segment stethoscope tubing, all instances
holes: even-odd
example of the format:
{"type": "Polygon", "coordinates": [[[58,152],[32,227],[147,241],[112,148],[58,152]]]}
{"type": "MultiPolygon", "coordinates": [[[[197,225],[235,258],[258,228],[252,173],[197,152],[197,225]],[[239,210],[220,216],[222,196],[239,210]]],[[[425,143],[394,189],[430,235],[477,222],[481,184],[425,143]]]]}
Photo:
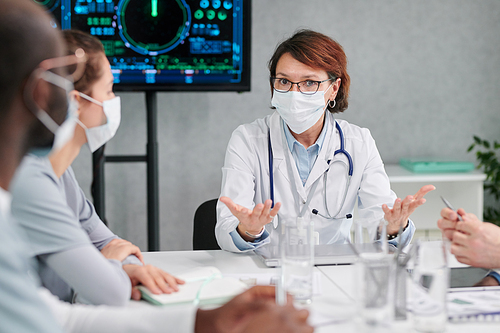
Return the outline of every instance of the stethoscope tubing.
{"type": "MultiPolygon", "coordinates": [[[[353,161],[351,155],[345,149],[345,138],[342,130],[338,122],[335,120],[336,128],[339,132],[340,144],[340,148],[334,152],[334,156],[338,154],[344,154],[348,161],[348,180],[346,185],[346,189],[344,192],[344,196],[338,212],[334,216],[338,214],[342,208],[345,202],[348,190],[353,172],[353,161]]],[[[273,163],[273,154],[271,142],[270,131],[268,131],[268,141],[269,163],[270,190],[270,199],[272,200],[272,204],[271,208],[275,207],[274,206],[274,186],[273,163]]],[[[319,215],[327,219],[335,219],[329,214],[326,198],[326,176],[330,168],[331,164],[330,165],[331,160],[327,160],[328,168],[325,172],[324,180],[325,184],[324,189],[324,203],[326,211],[328,215],[327,216],[319,214],[316,209],[312,210],[317,213],[313,213],[319,215]]]]}
{"type": "Polygon", "coordinates": [[[271,143],[270,134],[270,130],[268,133],[268,142],[269,162],[269,167],[270,187],[270,197],[272,201],[271,209],[274,208],[274,203],[275,205],[274,198],[274,185],[273,166],[273,153],[271,143]]]}

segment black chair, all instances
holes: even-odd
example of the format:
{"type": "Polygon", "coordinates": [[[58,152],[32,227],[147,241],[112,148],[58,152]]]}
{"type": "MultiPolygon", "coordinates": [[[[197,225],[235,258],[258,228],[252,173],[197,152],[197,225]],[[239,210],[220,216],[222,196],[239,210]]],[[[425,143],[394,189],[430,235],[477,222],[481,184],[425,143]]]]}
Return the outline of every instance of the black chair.
{"type": "Polygon", "coordinates": [[[193,250],[221,250],[218,244],[215,236],[216,214],[216,206],[218,199],[212,199],[201,204],[197,209],[194,216],[193,239],[193,250]]]}

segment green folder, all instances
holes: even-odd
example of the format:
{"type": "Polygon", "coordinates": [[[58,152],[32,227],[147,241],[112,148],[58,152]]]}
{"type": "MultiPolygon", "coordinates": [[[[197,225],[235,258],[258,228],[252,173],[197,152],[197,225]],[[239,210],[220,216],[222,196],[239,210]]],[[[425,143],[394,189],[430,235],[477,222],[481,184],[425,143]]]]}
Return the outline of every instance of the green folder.
{"type": "Polygon", "coordinates": [[[432,173],[459,172],[468,172],[474,169],[475,167],[474,163],[470,162],[461,161],[443,160],[427,158],[416,158],[404,159],[404,158],[400,160],[400,165],[410,171],[417,173],[432,173]]]}

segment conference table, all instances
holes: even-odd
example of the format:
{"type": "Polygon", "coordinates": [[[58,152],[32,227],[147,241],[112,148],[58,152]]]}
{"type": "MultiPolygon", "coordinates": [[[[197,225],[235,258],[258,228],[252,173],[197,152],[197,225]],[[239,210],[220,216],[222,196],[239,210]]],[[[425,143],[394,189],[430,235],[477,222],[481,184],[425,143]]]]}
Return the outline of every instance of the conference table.
{"type": "MultiPolygon", "coordinates": [[[[310,312],[309,322],[315,327],[315,332],[323,333],[330,332],[361,332],[356,324],[355,287],[355,265],[332,265],[330,266],[315,266],[316,279],[319,283],[312,300],[311,304],[306,307],[310,312]]],[[[208,251],[177,251],[149,252],[143,253],[145,263],[154,265],[172,274],[177,275],[201,266],[213,266],[219,269],[223,275],[238,276],[242,278],[259,276],[260,277],[277,276],[281,273],[279,268],[267,268],[255,254],[251,253],[237,254],[219,250],[210,250],[208,251]]],[[[500,322],[495,323],[475,322],[465,323],[448,323],[446,332],[470,332],[474,330],[481,333],[490,332],[500,332],[500,322]]],[[[411,313],[408,320],[396,321],[388,327],[383,327],[380,332],[412,332],[411,313]]],[[[154,306],[145,303],[144,301],[138,302],[131,301],[136,306],[154,306]]],[[[367,332],[374,332],[374,330],[367,330],[367,332]]]]}

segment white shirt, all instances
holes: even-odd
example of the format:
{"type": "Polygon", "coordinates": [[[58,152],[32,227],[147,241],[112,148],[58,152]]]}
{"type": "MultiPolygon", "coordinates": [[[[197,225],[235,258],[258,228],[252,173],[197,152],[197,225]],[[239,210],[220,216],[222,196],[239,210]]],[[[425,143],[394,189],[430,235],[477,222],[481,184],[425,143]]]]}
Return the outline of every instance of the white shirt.
{"type": "Polygon", "coordinates": [[[36,294],[37,287],[33,276],[30,272],[29,255],[26,249],[26,243],[21,229],[12,221],[10,214],[10,194],[0,187],[0,332],[14,332],[18,333],[39,332],[53,333],[62,332],[55,319],[40,298],[36,294]]]}

